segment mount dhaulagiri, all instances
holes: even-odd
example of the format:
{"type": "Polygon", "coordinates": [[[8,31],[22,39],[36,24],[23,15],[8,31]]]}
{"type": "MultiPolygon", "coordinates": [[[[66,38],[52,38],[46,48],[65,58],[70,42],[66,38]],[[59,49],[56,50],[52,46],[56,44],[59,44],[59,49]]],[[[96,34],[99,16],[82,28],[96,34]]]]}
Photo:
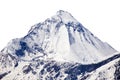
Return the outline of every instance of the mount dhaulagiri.
{"type": "Polygon", "coordinates": [[[120,53],[113,48],[108,44],[105,42],[103,42],[95,36],[87,29],[80,23],[69,13],[65,11],[60,10],[55,15],[50,18],[46,19],[44,22],[36,24],[32,26],[28,33],[28,34],[21,38],[17,38],[10,41],[6,47],[0,52],[0,79],[3,80],[120,80],[120,53]]]}

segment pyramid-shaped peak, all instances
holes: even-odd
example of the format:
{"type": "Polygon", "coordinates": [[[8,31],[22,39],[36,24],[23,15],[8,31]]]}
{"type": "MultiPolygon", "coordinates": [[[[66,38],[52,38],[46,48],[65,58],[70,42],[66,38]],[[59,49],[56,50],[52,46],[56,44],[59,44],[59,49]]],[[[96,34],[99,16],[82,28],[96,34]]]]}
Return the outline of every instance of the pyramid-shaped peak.
{"type": "Polygon", "coordinates": [[[61,10],[60,10],[58,11],[57,12],[57,16],[60,17],[63,22],[63,23],[67,24],[68,22],[72,22],[77,23],[78,22],[69,12],[61,10]]]}
{"type": "Polygon", "coordinates": [[[112,54],[117,51],[114,49],[109,45],[103,42],[96,37],[87,29],[80,24],[69,12],[61,10],[59,10],[56,15],[51,18],[48,18],[45,22],[37,24],[31,29],[27,35],[22,38],[13,40],[12,41],[2,52],[6,53],[9,52],[9,54],[13,54],[13,55],[21,58],[27,60],[34,59],[39,56],[41,57],[42,55],[42,59],[49,59],[59,61],[71,62],[75,62],[85,64],[87,64],[99,62],[108,57],[115,54],[112,54]]]}
{"type": "Polygon", "coordinates": [[[72,15],[68,12],[63,10],[61,10],[57,11],[57,14],[60,15],[67,15],[65,14],[70,15],[72,15]]]}

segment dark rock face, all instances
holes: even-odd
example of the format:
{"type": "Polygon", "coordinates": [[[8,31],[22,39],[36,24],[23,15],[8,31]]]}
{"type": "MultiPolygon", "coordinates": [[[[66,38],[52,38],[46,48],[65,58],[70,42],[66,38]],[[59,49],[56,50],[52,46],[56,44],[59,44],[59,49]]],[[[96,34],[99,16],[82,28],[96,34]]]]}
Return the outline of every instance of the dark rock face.
{"type": "Polygon", "coordinates": [[[23,73],[27,74],[31,71],[33,70],[30,65],[28,66],[27,67],[27,68],[23,70],[23,73]]]}
{"type": "Polygon", "coordinates": [[[115,65],[116,69],[116,70],[114,74],[115,78],[115,80],[120,80],[120,61],[115,65]]]}
{"type": "MultiPolygon", "coordinates": [[[[7,68],[13,68],[18,66],[18,63],[17,58],[10,54],[4,54],[6,55],[2,54],[0,56],[0,69],[4,69],[3,70],[7,68]]],[[[1,73],[3,73],[7,72],[5,71],[3,72],[1,73]]]]}
{"type": "Polygon", "coordinates": [[[24,51],[26,50],[29,51],[29,47],[28,47],[26,42],[24,42],[20,41],[20,43],[21,49],[16,50],[16,55],[19,56],[24,56],[25,55],[24,51]]]}
{"type": "Polygon", "coordinates": [[[10,71],[8,72],[6,72],[2,74],[0,74],[0,79],[1,79],[6,76],[6,75],[10,73],[10,71]]]}

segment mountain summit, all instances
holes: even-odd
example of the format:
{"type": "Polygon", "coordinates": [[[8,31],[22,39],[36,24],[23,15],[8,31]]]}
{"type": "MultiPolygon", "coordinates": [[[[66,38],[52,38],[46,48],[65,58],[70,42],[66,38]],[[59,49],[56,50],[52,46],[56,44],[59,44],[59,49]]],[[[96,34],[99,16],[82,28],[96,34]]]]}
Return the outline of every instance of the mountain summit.
{"type": "Polygon", "coordinates": [[[70,22],[74,22],[74,23],[78,22],[71,14],[65,11],[61,10],[57,12],[56,16],[59,16],[64,24],[66,24],[70,22]]]}
{"type": "Polygon", "coordinates": [[[22,37],[24,38],[16,39],[12,40],[9,44],[3,51],[3,53],[5,53],[7,52],[15,56],[17,56],[26,60],[29,59],[29,60],[39,56],[45,57],[46,59],[48,58],[59,61],[76,62],[84,64],[87,64],[99,62],[108,57],[113,56],[116,51],[111,46],[106,43],[103,42],[96,37],[87,29],[80,23],[69,13],[65,11],[59,10],[56,15],[51,18],[49,18],[43,22],[41,23],[39,23],[33,26],[26,36],[22,37]],[[25,58],[28,57],[30,58],[25,58]]]}
{"type": "MultiPolygon", "coordinates": [[[[6,47],[1,51],[0,56],[0,62],[2,65],[0,66],[0,70],[2,70],[0,73],[0,79],[2,74],[3,76],[7,75],[7,78],[2,78],[5,79],[5,80],[15,73],[18,74],[8,80],[13,80],[11,79],[18,80],[22,78],[17,77],[23,75],[22,79],[25,80],[35,80],[40,79],[45,80],[45,79],[45,75],[43,78],[42,74],[49,76],[53,76],[52,74],[48,75],[46,73],[44,70],[46,67],[48,72],[52,70],[52,68],[54,68],[56,73],[58,71],[60,72],[56,74],[57,77],[65,71],[66,74],[68,74],[68,78],[65,78],[65,80],[74,80],[78,79],[75,77],[79,74],[79,75],[87,71],[89,72],[96,69],[112,60],[113,60],[119,57],[119,55],[115,55],[117,51],[110,46],[110,45],[105,42],[103,42],[96,37],[87,29],[80,23],[69,13],[61,10],[57,12],[57,14],[45,20],[44,22],[36,24],[32,26],[28,33],[28,34],[21,38],[17,38],[10,41],[6,47]],[[72,66],[76,66],[77,70],[78,70],[74,77],[74,78],[70,79],[69,76],[72,75],[67,68],[68,65],[71,70],[72,66]],[[26,74],[30,72],[31,71],[33,72],[28,75],[26,76],[22,73],[26,74]],[[83,68],[83,65],[85,69],[81,69],[83,70],[82,72],[80,68],[79,67],[83,68]],[[15,72],[19,70],[19,68],[22,72],[15,72]],[[34,75],[31,79],[30,76],[31,75],[34,75]],[[39,75],[40,73],[40,76],[35,76],[36,74],[39,75]],[[40,67],[40,65],[42,66],[44,67],[40,67]],[[80,73],[79,71],[78,69],[80,69],[80,73]],[[62,70],[63,72],[60,71],[62,70]]],[[[53,80],[49,78],[46,79],[46,80],[53,80]]],[[[59,80],[62,78],[57,79],[55,78],[54,80],[59,80]]]]}

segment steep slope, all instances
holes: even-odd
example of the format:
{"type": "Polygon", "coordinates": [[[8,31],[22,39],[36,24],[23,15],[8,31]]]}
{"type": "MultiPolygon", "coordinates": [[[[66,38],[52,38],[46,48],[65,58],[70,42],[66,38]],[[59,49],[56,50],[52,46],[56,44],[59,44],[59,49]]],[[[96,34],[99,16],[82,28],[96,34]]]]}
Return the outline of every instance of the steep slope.
{"type": "MultiPolygon", "coordinates": [[[[115,59],[117,60],[112,61],[109,63],[103,66],[92,72],[88,74],[86,74],[87,78],[86,76],[86,80],[120,80],[120,59],[115,59]]],[[[85,77],[85,76],[84,75],[84,77],[85,77]]]]}
{"type": "Polygon", "coordinates": [[[106,76],[103,76],[99,78],[98,76],[100,72],[100,70],[104,71],[108,69],[108,67],[104,67],[104,65],[108,65],[109,67],[109,63],[113,63],[110,65],[113,66],[114,70],[111,69],[110,71],[103,73],[102,71],[102,74],[108,74],[111,70],[112,74],[112,79],[111,77],[107,77],[108,80],[113,79],[113,77],[117,80],[119,77],[119,69],[118,71],[119,64],[115,64],[119,61],[116,59],[120,58],[120,53],[118,52],[114,49],[108,44],[104,42],[103,42],[96,37],[87,29],[80,23],[69,13],[65,11],[59,10],[56,15],[51,18],[46,19],[44,22],[34,25],[30,30],[27,35],[21,38],[17,38],[10,41],[6,47],[1,51],[0,56],[0,79],[3,80],[84,80],[93,79],[92,75],[93,77],[94,75],[94,79],[100,80],[106,76]],[[116,74],[113,76],[114,72],[116,74]]]}
{"type": "Polygon", "coordinates": [[[114,55],[115,52],[118,52],[111,47],[111,46],[106,43],[103,42],[96,37],[80,23],[75,19],[73,17],[70,13],[60,10],[61,11],[58,11],[56,15],[51,18],[48,18],[45,22],[34,25],[25,37],[19,39],[15,39],[11,41],[8,45],[2,52],[3,53],[9,53],[25,60],[30,60],[36,57],[42,57],[49,58],[53,60],[63,61],[70,62],[76,62],[84,64],[87,64],[99,62],[109,57],[114,55]]]}
{"type": "Polygon", "coordinates": [[[120,59],[118,59],[120,56],[120,54],[117,55],[106,60],[99,63],[93,64],[81,65],[83,64],[77,63],[63,62],[59,62],[48,60],[37,59],[30,62],[26,61],[20,61],[18,67],[16,67],[8,73],[1,79],[4,80],[118,80],[120,79],[119,75],[120,73],[119,69],[120,71],[120,65],[119,67],[120,63],[120,59]]]}

